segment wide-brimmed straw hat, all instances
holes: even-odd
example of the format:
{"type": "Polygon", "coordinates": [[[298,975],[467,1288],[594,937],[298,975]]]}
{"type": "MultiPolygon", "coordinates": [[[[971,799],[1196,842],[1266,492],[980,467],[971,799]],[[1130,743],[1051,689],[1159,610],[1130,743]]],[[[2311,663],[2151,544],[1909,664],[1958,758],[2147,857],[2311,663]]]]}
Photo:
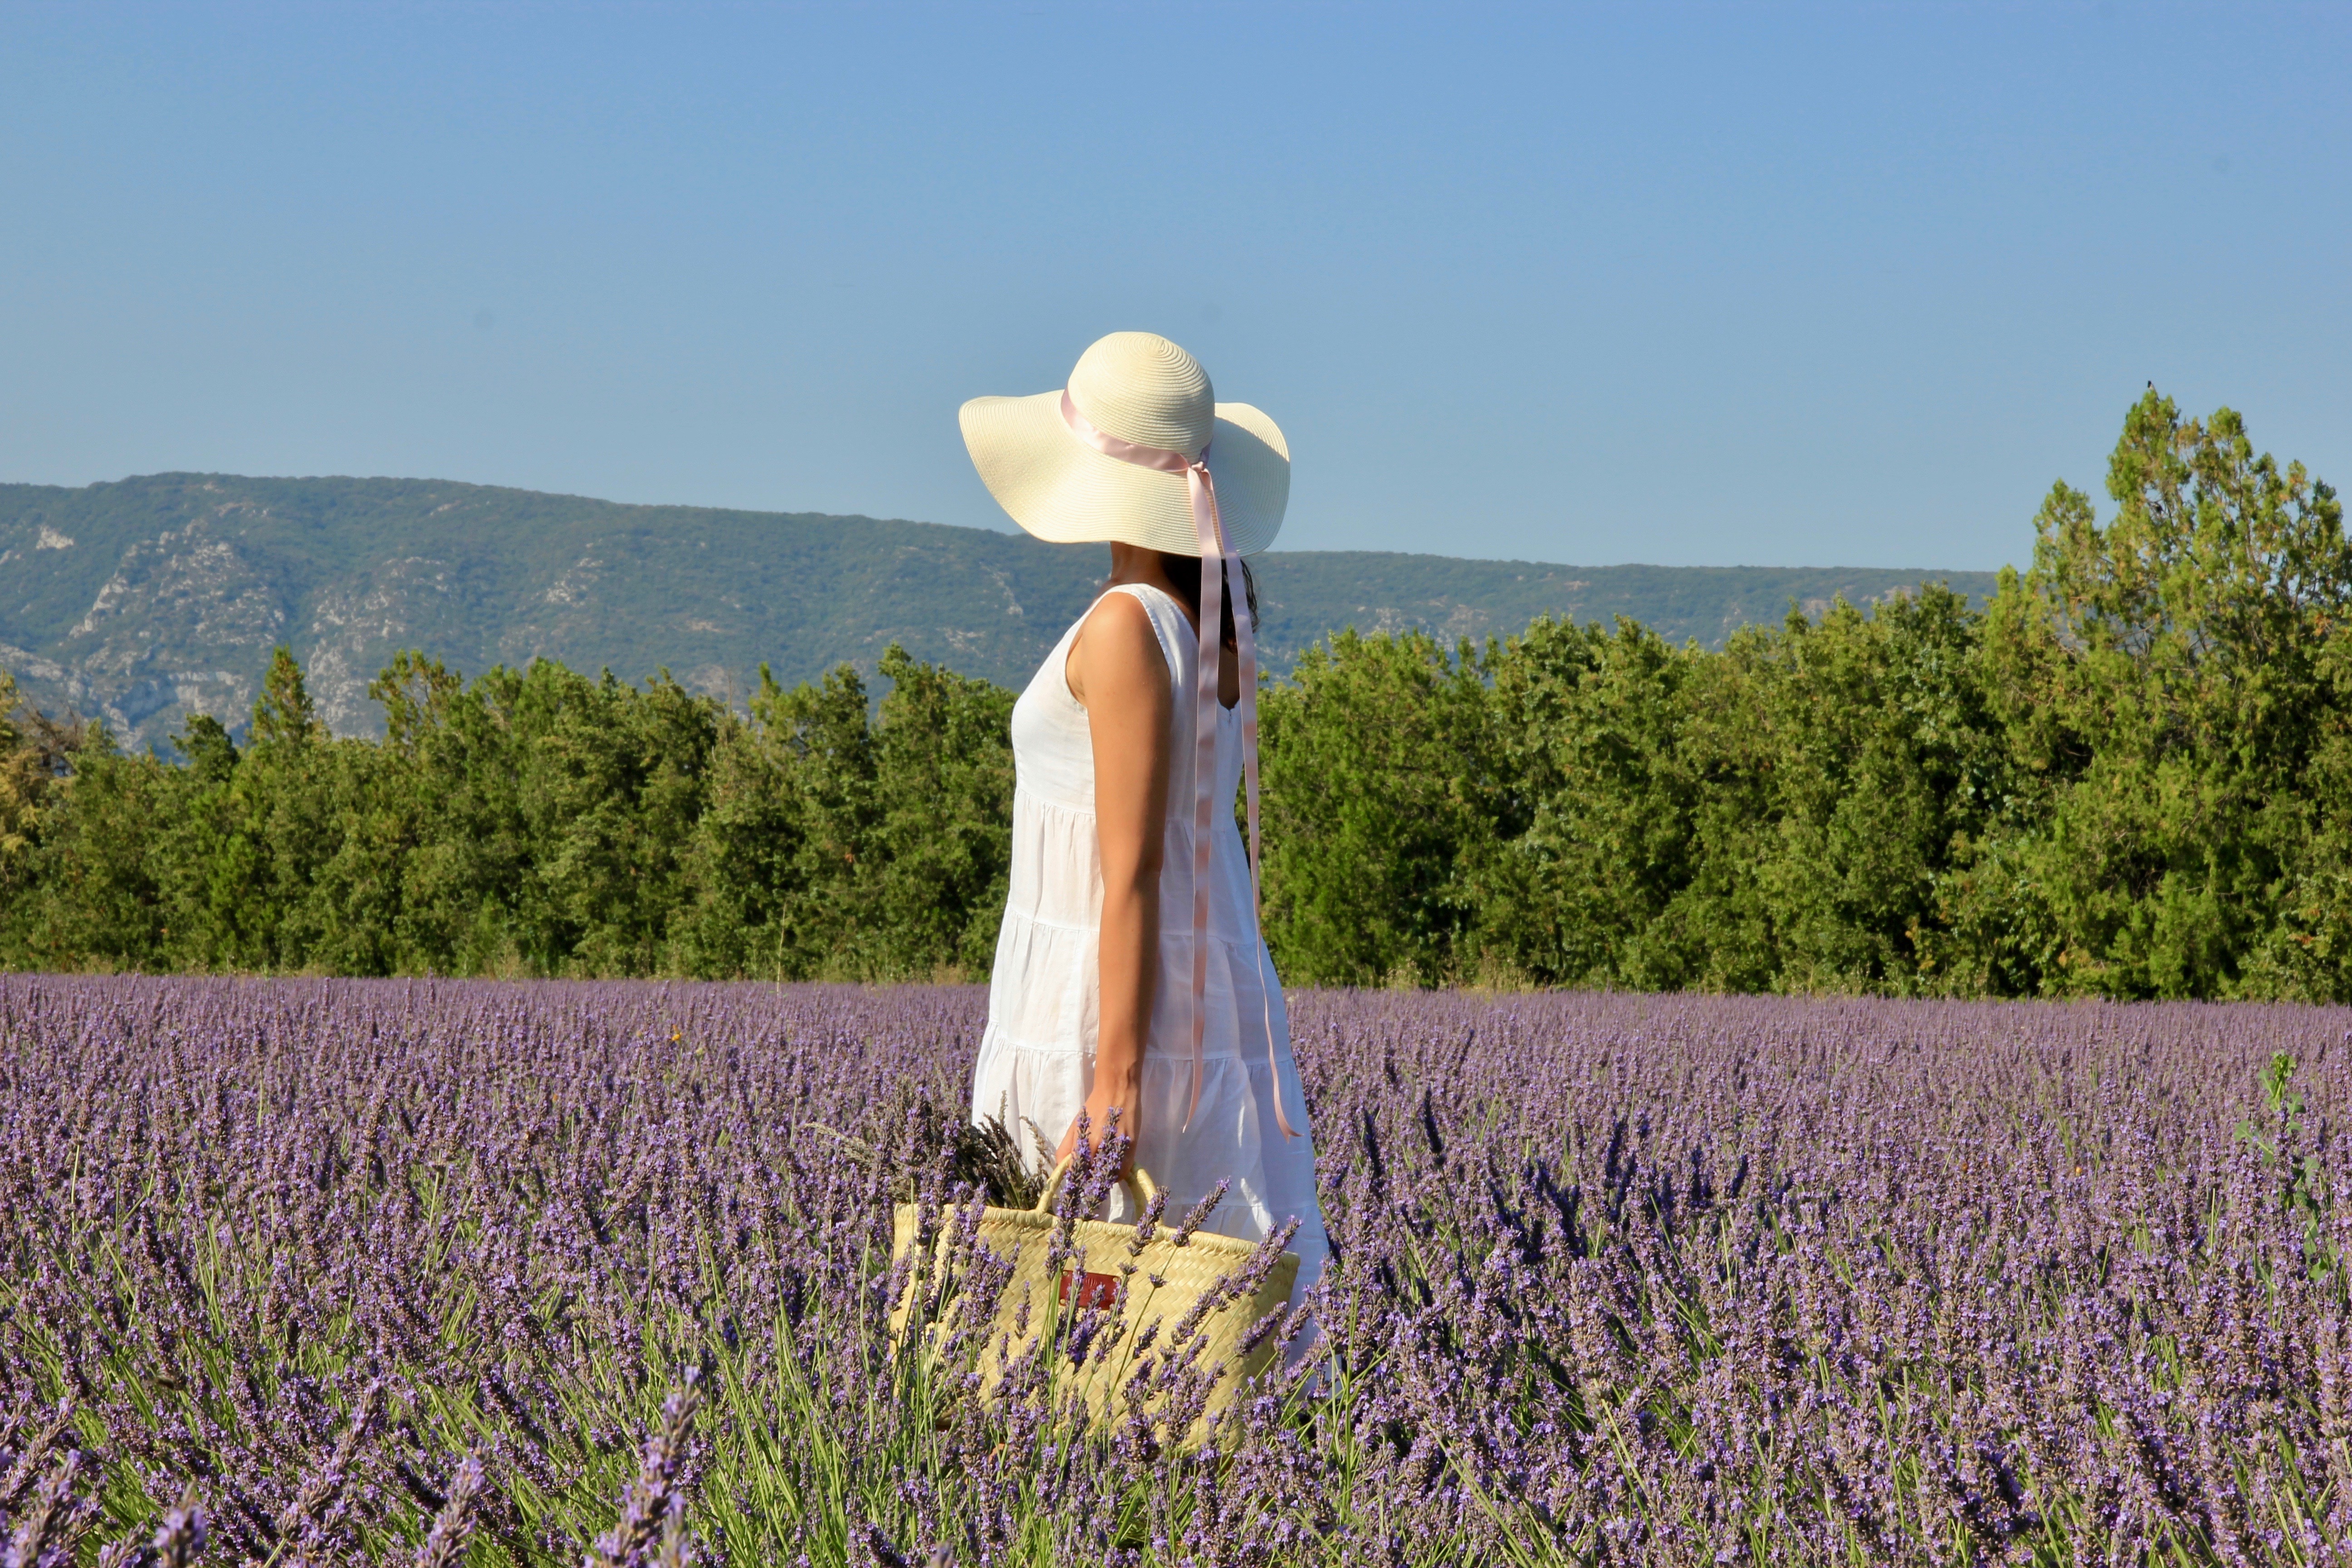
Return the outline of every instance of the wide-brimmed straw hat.
{"type": "Polygon", "coordinates": [[[1023,529],[1054,542],[1120,542],[1180,554],[1202,554],[1182,460],[1205,459],[1228,549],[1245,555],[1266,549],[1281,527],[1289,490],[1289,452],[1275,421],[1249,404],[1216,403],[1209,376],[1191,353],[1159,334],[1122,331],[1099,339],[1081,355],[1065,388],[1027,396],[982,396],[963,404],[959,418],[969,451],[989,491],[1023,529]],[[1112,454],[1130,447],[1170,459],[1163,467],[1142,466],[1135,457],[1112,454]]]}

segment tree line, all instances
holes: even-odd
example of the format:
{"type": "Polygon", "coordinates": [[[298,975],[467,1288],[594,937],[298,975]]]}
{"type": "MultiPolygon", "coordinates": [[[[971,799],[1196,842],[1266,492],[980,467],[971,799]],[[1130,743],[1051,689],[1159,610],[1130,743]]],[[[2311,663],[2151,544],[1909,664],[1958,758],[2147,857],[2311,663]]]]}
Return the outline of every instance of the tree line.
{"type": "MultiPolygon", "coordinates": [[[[1669,644],[1638,625],[1538,620],[1518,637],[1448,647],[1422,634],[1332,637],[1263,692],[1266,929],[1289,983],[1526,984],[1969,995],[2268,996],[2352,1001],[2352,558],[2330,487],[2255,451],[2233,412],[2195,421],[2152,391],[2130,410],[2108,469],[2109,517],[2062,482],[2040,509],[2034,560],[1979,610],[1943,589],[1739,631],[1720,651],[1669,644]]],[[[985,975],[1004,892],[1011,801],[1010,692],[889,650],[878,704],[849,667],[788,690],[766,677],[742,714],[661,678],[638,688],[543,661],[466,680],[424,656],[403,654],[370,689],[387,719],[383,741],[330,737],[280,649],[240,745],[215,719],[190,717],[174,763],[119,752],[102,731],[35,714],[0,677],[0,963],[25,968],[893,979],[985,975]]]]}

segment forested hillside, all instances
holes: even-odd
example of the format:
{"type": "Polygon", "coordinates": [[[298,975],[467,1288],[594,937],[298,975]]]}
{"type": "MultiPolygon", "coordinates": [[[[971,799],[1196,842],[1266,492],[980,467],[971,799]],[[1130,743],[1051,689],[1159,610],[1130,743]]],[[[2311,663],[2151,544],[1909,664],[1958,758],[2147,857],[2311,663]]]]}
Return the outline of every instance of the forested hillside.
{"type": "MultiPolygon", "coordinates": [[[[1713,651],[1639,626],[1540,618],[1512,637],[1449,647],[1425,633],[1335,636],[1264,692],[1268,938],[1292,982],[1487,983],[1903,994],[2352,998],[2352,563],[2331,489],[2255,452],[2233,413],[2189,421],[2153,392],[2131,410],[2108,468],[2109,520],[2063,483],[2043,503],[2034,561],[1980,609],[1948,589],[1740,629],[1713,651]]],[[[204,716],[184,722],[176,765],[47,721],[1,694],[0,958],[16,966],[414,973],[896,977],[985,973],[1003,894],[1011,787],[1006,689],[887,650],[878,707],[853,668],[791,686],[762,679],[741,711],[668,679],[636,686],[543,661],[463,680],[426,658],[401,655],[373,683],[383,741],[331,736],[291,654],[278,652],[242,741],[204,716]]]]}
{"type": "MultiPolygon", "coordinates": [[[[317,714],[335,735],[383,733],[367,685],[397,651],[422,648],[467,674],[545,658],[634,682],[667,668],[686,689],[743,708],[763,663],[789,686],[847,662],[872,681],[887,646],[1000,684],[1019,684],[1087,602],[1108,561],[1100,547],[1047,545],[1014,533],[862,518],[638,506],[442,481],[163,475],[76,489],[0,485],[0,660],[44,709],[102,717],[124,746],[165,751],[184,712],[207,712],[240,734],[278,645],[302,662],[317,714]]],[[[1260,562],[1266,652],[1280,670],[1328,631],[1429,628],[1446,640],[1516,632],[1541,613],[1606,621],[1625,613],[1671,638],[1717,646],[1738,625],[1779,619],[1792,601],[1821,611],[1839,595],[1866,604],[1922,582],[1923,572],[1563,566],[1346,552],[1276,553],[1260,562]]],[[[1989,574],[1941,574],[1962,593],[1990,594],[1989,574]]]]}

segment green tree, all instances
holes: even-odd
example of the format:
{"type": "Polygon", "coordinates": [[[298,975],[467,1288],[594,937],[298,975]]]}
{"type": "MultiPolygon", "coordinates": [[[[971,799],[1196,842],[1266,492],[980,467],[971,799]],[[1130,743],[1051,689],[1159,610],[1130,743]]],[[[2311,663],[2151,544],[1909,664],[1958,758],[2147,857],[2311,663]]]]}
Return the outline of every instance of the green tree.
{"type": "Polygon", "coordinates": [[[1008,886],[1013,770],[1009,741],[1013,692],[912,659],[894,643],[880,661],[880,673],[894,685],[880,705],[875,749],[876,809],[868,838],[872,886],[868,928],[873,934],[871,972],[886,977],[983,977],[990,969],[1008,886]]]}
{"type": "Polygon", "coordinates": [[[1498,842],[1477,886],[1478,942],[1502,969],[1542,983],[1729,990],[1911,990],[1934,987],[1933,921],[1937,884],[1992,794],[1989,773],[1999,748],[1974,675],[1974,619],[1956,595],[1932,588],[1865,615],[1841,601],[1817,622],[1793,611],[1781,627],[1745,629],[1721,655],[1673,647],[1629,621],[1613,630],[1542,620],[1490,661],[1502,771],[1524,799],[1522,829],[1507,813],[1495,818],[1498,842]]]}
{"type": "Polygon", "coordinates": [[[75,741],[25,701],[11,673],[0,669],[0,898],[20,889],[23,871],[36,842],[43,810],[68,763],[75,741]]]}
{"type": "Polygon", "coordinates": [[[1426,634],[1360,636],[1349,630],[1304,655],[1291,681],[1269,686],[1261,693],[1265,912],[1269,946],[1286,978],[1312,984],[1380,984],[1392,977],[1426,984],[1475,975],[1474,873],[1492,850],[1497,816],[1513,809],[1513,797],[1498,770],[1481,657],[1466,644],[1451,656],[1426,634]]]}
{"type": "Polygon", "coordinates": [[[643,974],[660,971],[673,915],[687,896],[686,852],[701,809],[704,779],[721,721],[717,702],[685,692],[666,672],[637,693],[606,672],[595,682],[548,661],[537,661],[515,692],[511,721],[523,737],[518,754],[520,816],[537,887],[526,898],[525,948],[542,973],[643,974]]]}
{"type": "Polygon", "coordinates": [[[1008,731],[1013,693],[915,661],[892,644],[879,668],[893,687],[873,713],[863,681],[845,665],[817,683],[783,690],[763,671],[749,723],[732,726],[716,752],[709,806],[698,828],[693,861],[696,903],[680,920],[677,965],[693,973],[871,979],[978,977],[988,971],[1005,892],[1013,777],[1008,731]]]}
{"type": "Polygon", "coordinates": [[[103,732],[87,730],[76,721],[55,721],[25,700],[11,673],[0,669],[0,962],[11,962],[10,954],[23,952],[40,899],[40,847],[46,829],[56,832],[67,781],[78,758],[105,746],[103,732]]]}
{"type": "Polygon", "coordinates": [[[1622,619],[1613,630],[1546,617],[1506,643],[1492,663],[1497,773],[1509,781],[1514,810],[1496,826],[1495,850],[1477,870],[1475,896],[1480,947],[1501,970],[1541,984],[1672,986],[1685,981],[1692,957],[1670,941],[1661,949],[1662,919],[1695,876],[1696,784],[1681,752],[1684,693],[1699,658],[1622,619]]]}
{"type": "Polygon", "coordinates": [[[1691,689],[1690,736],[1710,780],[1701,795],[1698,835],[1708,872],[1680,914],[1685,937],[1708,934],[1717,953],[1702,982],[1721,989],[1904,993],[1944,988],[1936,923],[1939,890],[2001,796],[2000,748],[1976,669],[1976,621],[1958,596],[1933,586],[1863,612],[1839,600],[1816,621],[1794,613],[1778,632],[1745,632],[1709,671],[1747,692],[1718,694],[1713,679],[1691,689]]]}
{"type": "Polygon", "coordinates": [[[148,858],[156,826],[168,813],[177,773],[147,755],[122,755],[101,727],[94,726],[72,758],[72,770],[45,810],[26,870],[26,893],[10,900],[11,962],[43,969],[138,970],[160,967],[168,919],[148,858]]]}
{"type": "Polygon", "coordinates": [[[792,857],[772,895],[777,905],[776,951],[787,973],[812,977],[862,978],[871,945],[866,930],[868,912],[860,887],[871,875],[874,851],[869,842],[878,814],[876,786],[878,763],[866,686],[854,668],[844,664],[815,684],[804,683],[788,691],[767,686],[752,705],[793,811],[792,857]]]}
{"type": "Polygon", "coordinates": [[[524,677],[506,668],[494,668],[467,687],[457,673],[417,652],[403,652],[371,684],[370,694],[386,708],[384,806],[408,835],[399,853],[399,900],[391,942],[394,972],[464,974],[538,973],[550,957],[546,898],[534,871],[534,850],[521,805],[527,737],[516,722],[524,677]]]}
{"type": "Polygon", "coordinates": [[[2335,993],[2336,986],[2275,940],[2323,808],[2305,780],[2342,708],[2326,661],[2352,592],[2352,563],[2333,490],[2254,450],[2238,416],[2225,408],[2200,424],[2152,390],[2132,408],[2108,470],[2115,516],[2102,527],[2088,497],[2059,483],[2041,509],[2032,572],[2007,578],[1987,619],[1988,689],[2009,737],[2018,780],[2037,795],[2019,832],[1983,849],[1975,873],[1956,882],[1946,919],[1990,989],[2139,996],[2335,993]]]}

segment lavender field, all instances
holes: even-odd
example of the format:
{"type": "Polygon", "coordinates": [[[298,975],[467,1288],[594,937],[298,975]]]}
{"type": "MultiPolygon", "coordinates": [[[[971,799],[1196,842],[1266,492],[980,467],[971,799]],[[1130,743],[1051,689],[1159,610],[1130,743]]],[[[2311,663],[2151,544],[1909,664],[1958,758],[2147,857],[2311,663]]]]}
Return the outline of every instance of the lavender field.
{"type": "Polygon", "coordinates": [[[934,1127],[897,1086],[955,1105],[985,1005],[979,990],[0,978],[0,1498],[12,1563],[2268,1563],[2352,1561],[2352,1349],[2345,1274],[2351,1014],[2302,1009],[1950,1005],[1586,995],[1301,994],[1293,1006],[1337,1260],[1318,1295],[1313,1348],[1203,1448],[1072,1425],[1017,1378],[986,1397],[891,1352],[885,1330],[890,1189],[908,1162],[940,1196],[934,1127]]]}

